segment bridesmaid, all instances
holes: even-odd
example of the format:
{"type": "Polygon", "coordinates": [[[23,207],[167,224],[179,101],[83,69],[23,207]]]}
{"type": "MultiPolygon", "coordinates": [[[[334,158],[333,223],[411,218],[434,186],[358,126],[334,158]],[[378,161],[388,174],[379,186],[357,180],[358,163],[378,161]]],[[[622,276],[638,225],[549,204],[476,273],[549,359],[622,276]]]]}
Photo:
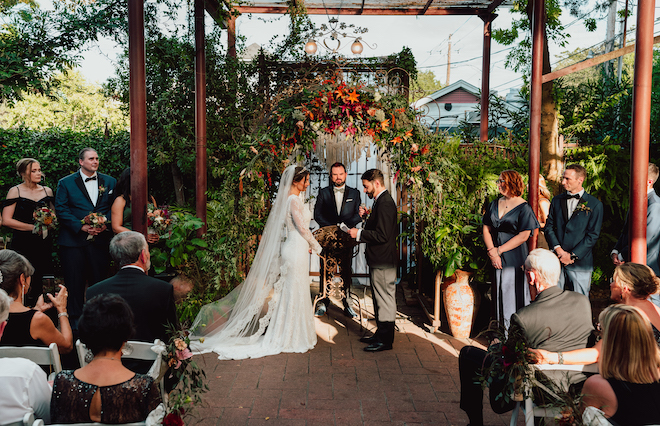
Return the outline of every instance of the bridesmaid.
{"type": "MultiPolygon", "coordinates": [[[[115,190],[117,197],[114,201],[111,208],[111,214],[113,219],[111,223],[112,229],[115,234],[132,230],[132,223],[131,194],[130,167],[124,170],[117,182],[115,190]]],[[[158,234],[148,234],[146,237],[147,243],[154,244],[160,240],[158,234]]],[[[155,198],[151,197],[151,202],[156,206],[155,198]]]]}
{"type": "Polygon", "coordinates": [[[50,234],[45,240],[39,234],[33,234],[34,222],[33,213],[37,208],[46,206],[54,211],[54,201],[52,189],[40,184],[44,176],[38,161],[32,158],[23,158],[16,163],[17,174],[23,179],[23,183],[10,188],[3,204],[2,219],[2,224],[12,229],[13,233],[11,248],[15,251],[25,256],[35,268],[29,293],[26,296],[25,306],[34,306],[38,298],[42,294],[43,286],[42,277],[47,276],[53,276],[52,247],[53,238],[50,234]]]}
{"type": "Polygon", "coordinates": [[[496,309],[496,318],[505,328],[509,326],[511,315],[524,306],[530,304],[530,296],[524,272],[522,267],[528,254],[527,241],[533,231],[539,227],[539,223],[529,205],[521,196],[524,190],[524,184],[521,176],[518,172],[511,170],[502,171],[496,183],[502,197],[491,203],[489,209],[483,217],[483,238],[492,264],[495,269],[493,299],[496,309]]]}

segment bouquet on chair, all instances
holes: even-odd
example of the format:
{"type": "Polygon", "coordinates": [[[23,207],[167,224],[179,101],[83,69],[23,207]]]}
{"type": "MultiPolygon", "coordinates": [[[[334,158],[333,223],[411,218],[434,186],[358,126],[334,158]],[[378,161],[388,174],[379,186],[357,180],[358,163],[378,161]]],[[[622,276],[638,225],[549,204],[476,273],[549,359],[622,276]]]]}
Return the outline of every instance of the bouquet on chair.
{"type": "Polygon", "coordinates": [[[33,216],[35,220],[34,229],[33,227],[32,233],[40,235],[45,240],[48,236],[48,230],[55,230],[58,224],[57,216],[53,210],[46,206],[42,206],[37,208],[33,213],[33,216]]]}
{"type": "MultiPolygon", "coordinates": [[[[93,212],[86,216],[80,221],[84,225],[88,225],[92,227],[97,229],[106,226],[110,223],[107,219],[107,217],[101,213],[93,212]]],[[[87,240],[93,240],[95,236],[91,234],[87,236],[87,240]]]]}

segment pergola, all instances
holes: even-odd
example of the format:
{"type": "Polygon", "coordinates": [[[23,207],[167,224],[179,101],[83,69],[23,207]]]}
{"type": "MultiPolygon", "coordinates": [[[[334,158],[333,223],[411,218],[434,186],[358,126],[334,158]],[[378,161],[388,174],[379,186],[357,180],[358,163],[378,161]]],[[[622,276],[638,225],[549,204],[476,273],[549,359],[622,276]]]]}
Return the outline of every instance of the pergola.
{"type": "MultiPolygon", "coordinates": [[[[631,261],[639,263],[646,263],[646,185],[649,156],[651,93],[653,49],[653,27],[655,0],[639,0],[636,33],[633,102],[631,169],[630,187],[631,195],[630,223],[631,261]]],[[[488,107],[489,79],[491,40],[491,23],[496,17],[495,11],[506,0],[306,0],[304,4],[308,14],[360,15],[477,15],[483,20],[483,50],[482,67],[480,141],[488,140],[488,107]]],[[[143,0],[129,0],[130,121],[131,125],[131,187],[134,230],[146,233],[146,206],[147,202],[146,107],[143,0]]],[[[218,0],[195,0],[196,79],[195,86],[195,123],[196,145],[196,215],[206,222],[206,90],[204,40],[204,11],[208,12],[222,27],[228,29],[228,54],[235,57],[235,16],[223,22],[220,11],[227,8],[227,4],[218,0]]],[[[544,0],[528,0],[532,3],[532,61],[529,160],[529,176],[538,176],[540,171],[541,109],[542,84],[552,79],[630,52],[630,47],[585,62],[580,65],[543,75],[544,0]]],[[[285,14],[289,8],[284,0],[255,0],[249,5],[236,7],[240,13],[262,13],[285,14]]],[[[538,216],[538,179],[529,179],[529,203],[538,216]]],[[[536,235],[530,241],[531,248],[536,247],[536,235]]]]}

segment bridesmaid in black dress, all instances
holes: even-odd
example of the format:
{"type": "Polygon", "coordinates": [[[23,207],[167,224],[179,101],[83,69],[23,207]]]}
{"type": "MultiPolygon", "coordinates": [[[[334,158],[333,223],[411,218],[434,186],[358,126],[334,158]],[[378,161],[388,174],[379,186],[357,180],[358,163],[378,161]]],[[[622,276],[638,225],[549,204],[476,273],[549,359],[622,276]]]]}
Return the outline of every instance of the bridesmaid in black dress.
{"type": "Polygon", "coordinates": [[[532,232],[539,227],[539,223],[528,203],[521,196],[524,190],[524,184],[522,178],[518,172],[511,170],[506,170],[501,173],[497,181],[498,188],[503,197],[491,203],[489,209],[483,217],[483,237],[492,264],[495,269],[494,285],[492,294],[496,309],[496,318],[503,326],[508,327],[511,315],[524,306],[530,304],[530,296],[524,272],[522,267],[528,254],[528,248],[526,243],[532,232]]]}
{"type": "Polygon", "coordinates": [[[13,233],[11,244],[13,250],[23,255],[28,259],[35,269],[30,290],[26,297],[25,306],[34,306],[38,298],[42,294],[43,286],[42,277],[53,275],[52,247],[53,239],[51,234],[44,240],[40,235],[31,233],[34,227],[33,213],[39,207],[47,206],[54,211],[53,199],[53,191],[49,188],[40,184],[43,176],[39,162],[32,158],[25,158],[18,161],[16,166],[18,175],[23,178],[23,183],[15,186],[10,189],[3,204],[2,219],[2,224],[12,229],[13,233]]]}

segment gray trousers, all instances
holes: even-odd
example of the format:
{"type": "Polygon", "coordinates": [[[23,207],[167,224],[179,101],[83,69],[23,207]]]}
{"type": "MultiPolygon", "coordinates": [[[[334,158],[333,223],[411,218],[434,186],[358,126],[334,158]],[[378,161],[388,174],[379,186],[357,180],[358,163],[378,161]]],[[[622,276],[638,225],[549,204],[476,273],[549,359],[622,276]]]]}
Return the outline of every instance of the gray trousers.
{"type": "Polygon", "coordinates": [[[397,271],[395,267],[370,267],[370,278],[372,286],[372,290],[374,295],[374,302],[376,318],[377,322],[395,322],[397,309],[396,306],[396,285],[397,271]]]}
{"type": "Polygon", "coordinates": [[[589,293],[591,285],[591,279],[593,268],[578,270],[562,267],[558,284],[558,285],[562,290],[566,289],[574,291],[589,297],[589,293]]]}

